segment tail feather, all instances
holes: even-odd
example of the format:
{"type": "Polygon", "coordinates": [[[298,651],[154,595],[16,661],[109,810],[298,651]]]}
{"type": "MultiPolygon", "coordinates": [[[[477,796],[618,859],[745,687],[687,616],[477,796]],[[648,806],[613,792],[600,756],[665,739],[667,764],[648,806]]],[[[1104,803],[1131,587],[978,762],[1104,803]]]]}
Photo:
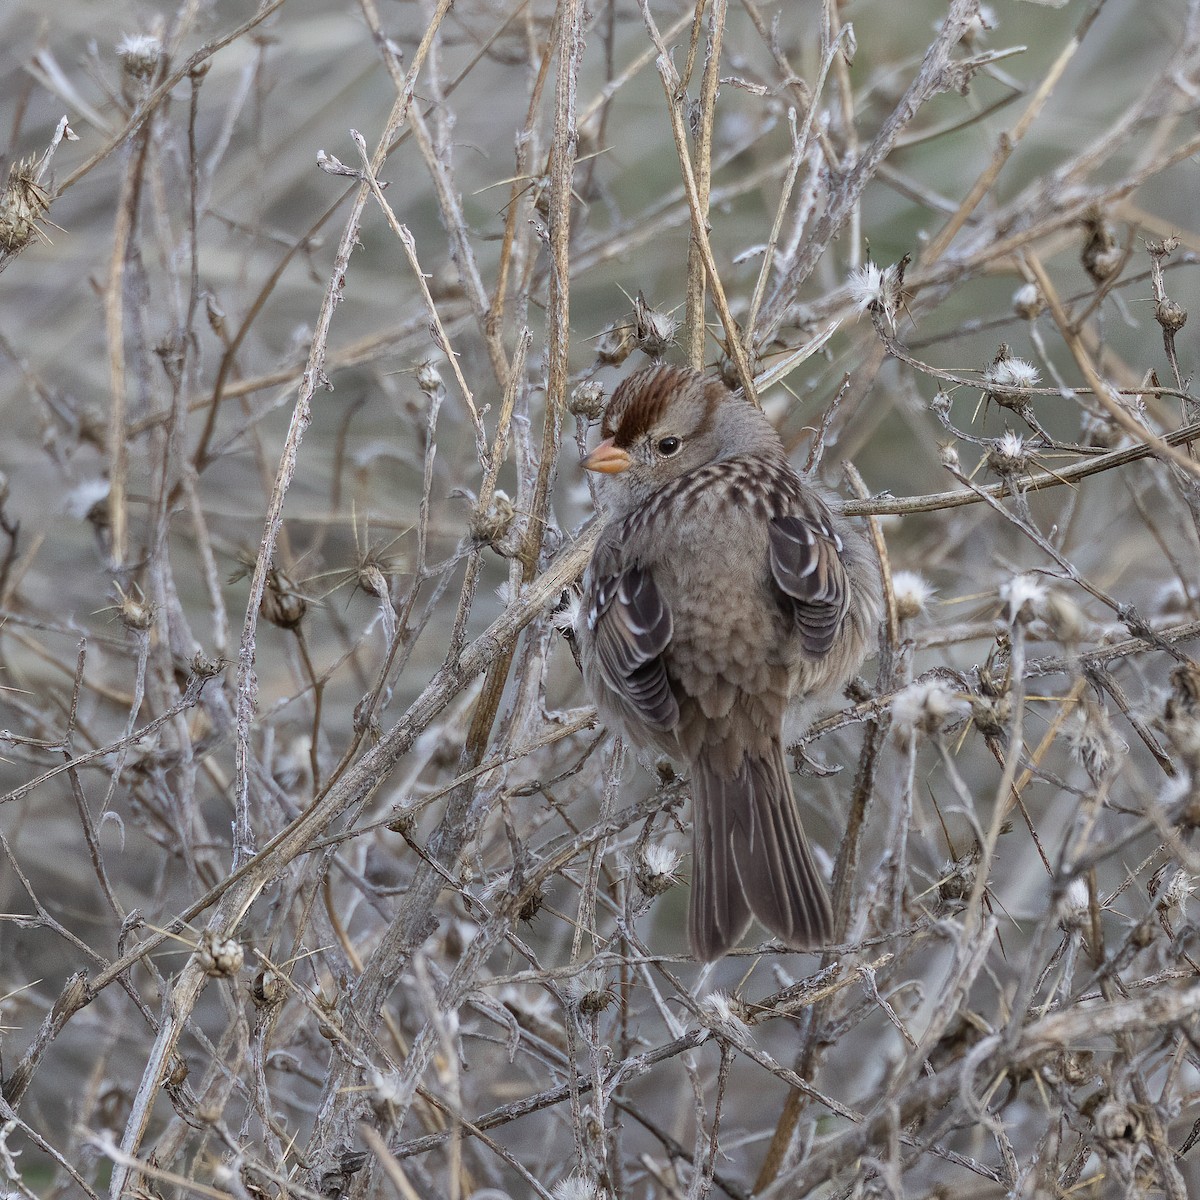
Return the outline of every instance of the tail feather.
{"type": "Polygon", "coordinates": [[[718,774],[703,757],[694,765],[693,877],[688,928],[693,952],[708,962],[726,953],[744,935],[752,915],[788,947],[805,950],[828,942],[832,935],[832,917],[827,894],[801,827],[780,747],[765,757],[744,756],[735,775],[718,774]]]}

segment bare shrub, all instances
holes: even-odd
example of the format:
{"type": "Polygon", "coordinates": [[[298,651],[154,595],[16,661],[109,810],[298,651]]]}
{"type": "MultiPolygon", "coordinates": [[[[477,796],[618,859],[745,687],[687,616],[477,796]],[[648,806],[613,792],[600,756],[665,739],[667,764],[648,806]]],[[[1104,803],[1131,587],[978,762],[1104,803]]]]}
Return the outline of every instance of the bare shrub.
{"type": "Polygon", "coordinates": [[[1190,655],[1200,628],[1200,410],[1191,394],[1200,5],[1195,4],[802,3],[491,0],[178,6],[10,3],[0,13],[8,143],[0,172],[0,335],[6,427],[0,512],[0,1171],[7,1194],[470,1197],[875,1196],[1187,1196],[1197,1189],[1197,857],[1200,672],[1190,655]],[[649,355],[706,366],[761,400],[797,456],[841,488],[880,548],[889,608],[867,676],[796,745],[798,803],[832,878],[839,942],[817,957],[756,945],[702,971],[684,955],[687,781],[637,765],[593,720],[568,643],[572,590],[596,532],[577,457],[613,383],[649,355]]]}

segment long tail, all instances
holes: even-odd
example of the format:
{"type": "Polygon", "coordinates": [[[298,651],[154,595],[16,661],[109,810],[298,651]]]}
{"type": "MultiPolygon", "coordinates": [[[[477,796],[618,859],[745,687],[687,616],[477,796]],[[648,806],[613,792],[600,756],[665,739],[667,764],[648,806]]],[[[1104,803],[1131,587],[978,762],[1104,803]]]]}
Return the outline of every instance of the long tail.
{"type": "Polygon", "coordinates": [[[722,956],[743,936],[753,915],[788,947],[805,950],[827,943],[832,937],[832,916],[826,890],[815,864],[799,820],[781,749],[778,745],[768,757],[744,757],[734,776],[718,774],[702,755],[692,768],[694,799],[693,832],[693,874],[689,918],[690,939],[694,955],[708,962],[722,956]]]}

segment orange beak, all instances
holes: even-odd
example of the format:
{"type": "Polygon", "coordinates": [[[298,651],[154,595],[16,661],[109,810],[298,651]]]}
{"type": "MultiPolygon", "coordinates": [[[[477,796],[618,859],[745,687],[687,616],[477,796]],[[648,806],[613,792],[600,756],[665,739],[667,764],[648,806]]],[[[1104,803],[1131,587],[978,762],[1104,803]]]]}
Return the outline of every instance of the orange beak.
{"type": "Polygon", "coordinates": [[[627,452],[615,446],[612,438],[608,438],[597,445],[581,462],[582,467],[587,470],[605,474],[615,474],[623,472],[630,467],[631,461],[627,452]]]}

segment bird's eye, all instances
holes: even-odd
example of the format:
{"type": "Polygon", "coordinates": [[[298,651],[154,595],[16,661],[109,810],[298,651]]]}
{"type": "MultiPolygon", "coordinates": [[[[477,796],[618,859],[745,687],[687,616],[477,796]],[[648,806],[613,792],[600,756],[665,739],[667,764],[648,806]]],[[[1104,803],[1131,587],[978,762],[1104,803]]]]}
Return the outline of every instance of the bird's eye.
{"type": "Polygon", "coordinates": [[[657,444],[657,449],[660,454],[665,457],[671,457],[678,453],[682,446],[682,439],[676,436],[668,436],[659,440],[657,444]]]}

